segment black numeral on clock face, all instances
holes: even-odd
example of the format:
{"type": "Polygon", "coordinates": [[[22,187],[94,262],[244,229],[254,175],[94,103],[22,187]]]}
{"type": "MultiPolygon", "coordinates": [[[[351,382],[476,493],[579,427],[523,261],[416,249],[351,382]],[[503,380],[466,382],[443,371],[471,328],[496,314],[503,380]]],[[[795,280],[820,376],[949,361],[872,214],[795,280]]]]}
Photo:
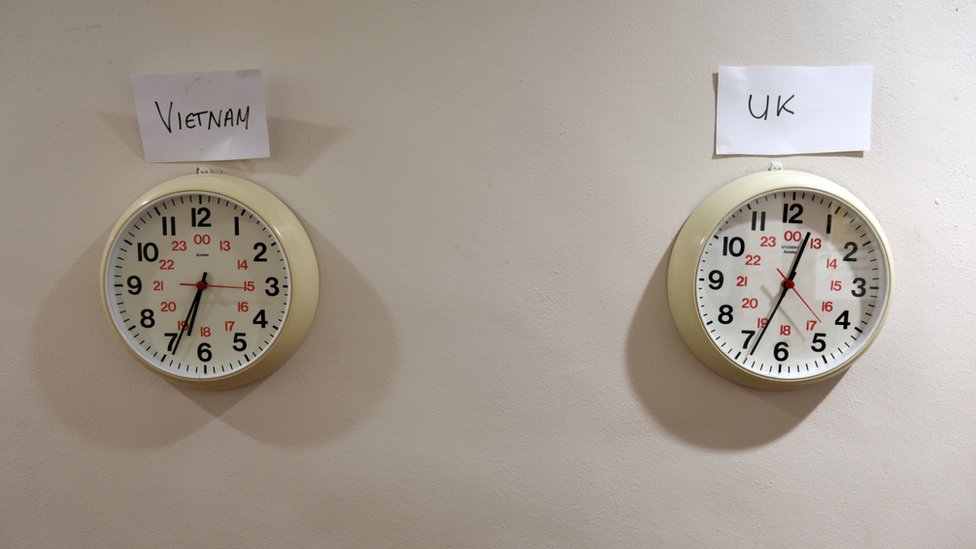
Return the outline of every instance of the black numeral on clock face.
{"type": "Polygon", "coordinates": [[[825,333],[815,333],[812,339],[812,343],[811,348],[814,352],[823,352],[826,348],[826,342],[824,339],[826,335],[825,333]]]}
{"type": "Polygon", "coordinates": [[[733,306],[726,304],[719,307],[719,312],[718,321],[722,324],[730,324],[734,319],[732,312],[733,312],[733,306]]]}
{"type": "Polygon", "coordinates": [[[197,358],[202,362],[207,362],[211,360],[213,356],[210,343],[203,342],[198,345],[197,350],[197,358]]]}
{"type": "Polygon", "coordinates": [[[162,228],[162,232],[163,236],[176,236],[176,216],[161,216],[162,228]]]}
{"type": "Polygon", "coordinates": [[[126,280],[126,284],[128,287],[128,292],[132,295],[140,295],[142,288],[142,282],[140,278],[135,275],[130,275],[126,280]]]}
{"type": "Polygon", "coordinates": [[[245,333],[241,332],[235,332],[233,340],[233,347],[232,347],[235,351],[242,352],[247,349],[247,343],[245,339],[245,333]]]}
{"type": "Polygon", "coordinates": [[[781,362],[786,361],[789,357],[789,344],[785,341],[780,341],[775,344],[773,354],[774,359],[781,362]]]}
{"type": "Polygon", "coordinates": [[[158,259],[159,251],[158,246],[152,242],[143,243],[141,242],[137,244],[137,260],[140,261],[154,262],[158,259]]]}
{"type": "Polygon", "coordinates": [[[804,223],[800,217],[803,212],[803,206],[798,203],[784,203],[783,208],[783,223],[792,223],[797,224],[804,223]]]}
{"type": "Polygon", "coordinates": [[[723,285],[724,281],[724,276],[722,272],[718,270],[712,270],[708,276],[709,284],[709,288],[716,290],[721,289],[723,285]]]}
{"type": "Polygon", "coordinates": [[[176,348],[176,341],[179,335],[179,332],[167,332],[163,334],[168,339],[167,348],[167,352],[174,352],[176,348]]]}
{"type": "Polygon", "coordinates": [[[194,227],[211,227],[211,224],[209,220],[211,215],[209,208],[205,207],[193,207],[191,210],[191,225],[194,227]]]}
{"type": "Polygon", "coordinates": [[[840,326],[844,329],[848,329],[850,325],[849,314],[849,310],[844,310],[835,320],[834,324],[840,326]]]}
{"type": "Polygon", "coordinates": [[[146,308],[148,309],[143,309],[140,313],[140,325],[144,328],[148,329],[154,327],[156,323],[155,321],[154,310],[146,308]]]}
{"type": "Polygon", "coordinates": [[[751,228],[752,231],[756,231],[758,226],[759,231],[766,231],[766,212],[752,211],[751,228]]]}
{"type": "Polygon", "coordinates": [[[722,255],[726,256],[730,255],[734,257],[739,257],[745,252],[745,243],[742,237],[727,237],[723,237],[723,250],[722,255]]]}

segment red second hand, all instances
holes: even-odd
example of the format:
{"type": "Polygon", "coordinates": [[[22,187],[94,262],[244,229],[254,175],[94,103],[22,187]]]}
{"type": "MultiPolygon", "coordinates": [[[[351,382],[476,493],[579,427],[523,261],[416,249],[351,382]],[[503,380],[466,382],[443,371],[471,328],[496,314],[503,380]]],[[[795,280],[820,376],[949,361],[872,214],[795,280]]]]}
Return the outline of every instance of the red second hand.
{"type": "Polygon", "coordinates": [[[822,322],[818,316],[798,291],[796,290],[794,281],[787,278],[785,274],[777,267],[777,271],[781,276],[784,280],[784,284],[787,289],[792,289],[793,291],[801,300],[818,322],[822,322]]]}
{"type": "Polygon", "coordinates": [[[243,286],[237,286],[221,285],[205,283],[198,282],[196,283],[179,283],[179,285],[184,286],[191,286],[199,288],[202,283],[203,289],[210,288],[219,288],[240,289],[242,290],[247,289],[243,286]]]}

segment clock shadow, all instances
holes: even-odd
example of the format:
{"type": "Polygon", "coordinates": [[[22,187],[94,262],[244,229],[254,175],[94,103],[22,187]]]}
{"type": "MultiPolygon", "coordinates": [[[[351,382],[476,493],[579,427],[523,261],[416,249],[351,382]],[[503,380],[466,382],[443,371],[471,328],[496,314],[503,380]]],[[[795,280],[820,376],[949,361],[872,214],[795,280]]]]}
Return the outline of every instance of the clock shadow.
{"type": "Polygon", "coordinates": [[[229,391],[206,391],[175,385],[148,370],[129,352],[104,315],[99,289],[99,273],[102,249],[109,232],[105,231],[78,256],[40,302],[30,330],[30,369],[43,402],[68,429],[80,437],[108,447],[151,449],[169,446],[218,421],[250,437],[274,445],[292,447],[313,445],[344,435],[370,416],[389,391],[396,359],[396,347],[392,324],[383,303],[365,280],[335,247],[303,221],[315,248],[320,271],[319,305],[313,325],[303,345],[280,369],[264,380],[229,391]]]}
{"type": "Polygon", "coordinates": [[[252,438],[283,447],[311,446],[340,436],[350,431],[372,414],[388,393],[394,377],[397,349],[393,326],[385,306],[365,279],[340,251],[310,224],[302,220],[316,253],[320,279],[319,302],[313,324],[304,342],[287,362],[268,377],[243,387],[222,391],[209,391],[180,386],[176,390],[213,418],[252,438]]]}
{"type": "Polygon", "coordinates": [[[714,373],[698,360],[686,346],[673,324],[667,296],[667,267],[671,249],[670,245],[652,275],[632,320],[627,342],[627,358],[629,378],[633,389],[647,413],[672,435],[697,446],[721,450],[741,450],[770,443],[785,435],[801,423],[827,396],[843,376],[838,376],[810,386],[787,391],[765,391],[738,385],[714,373]]]}
{"type": "Polygon", "coordinates": [[[108,446],[131,448],[159,448],[182,439],[206,424],[211,419],[186,405],[185,398],[166,381],[143,367],[114,332],[103,311],[99,286],[99,272],[102,248],[108,236],[107,230],[84,250],[49,291],[38,308],[31,331],[31,368],[41,396],[57,418],[80,437],[108,446]]]}

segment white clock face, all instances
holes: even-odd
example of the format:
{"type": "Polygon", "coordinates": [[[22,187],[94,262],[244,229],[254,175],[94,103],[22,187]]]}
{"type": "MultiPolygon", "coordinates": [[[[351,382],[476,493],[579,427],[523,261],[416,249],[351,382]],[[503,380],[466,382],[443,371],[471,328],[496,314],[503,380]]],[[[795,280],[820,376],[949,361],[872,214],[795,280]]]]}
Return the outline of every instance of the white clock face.
{"type": "Polygon", "coordinates": [[[253,364],[275,342],[289,310],[291,282],[288,261],[274,232],[257,214],[235,200],[217,194],[202,192],[179,192],[155,199],[139,210],[122,226],[109,250],[104,274],[105,293],[110,317],[129,346],[151,366],[168,375],[184,379],[215,379],[235,374],[253,364]]]}
{"type": "Polygon", "coordinates": [[[771,191],[753,198],[732,211],[706,240],[700,258],[695,285],[699,319],[711,340],[730,360],[753,375],[787,381],[823,376],[847,363],[868,344],[881,321],[889,284],[885,249],[872,226],[847,203],[827,193],[802,188],[771,191]]]}

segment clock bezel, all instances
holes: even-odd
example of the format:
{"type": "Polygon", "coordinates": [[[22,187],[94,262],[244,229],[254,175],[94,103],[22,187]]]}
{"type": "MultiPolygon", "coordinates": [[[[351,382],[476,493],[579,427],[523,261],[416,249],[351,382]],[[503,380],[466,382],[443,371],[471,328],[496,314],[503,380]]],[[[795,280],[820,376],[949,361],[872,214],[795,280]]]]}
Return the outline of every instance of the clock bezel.
{"type": "Polygon", "coordinates": [[[810,385],[843,374],[872,345],[882,328],[890,308],[892,276],[892,256],[889,243],[877,219],[860,199],[836,183],[818,175],[794,170],[774,170],[747,175],[724,185],[706,198],[692,213],[682,226],[673,244],[669,260],[667,281],[669,305],[676,328],[686,344],[699,360],[716,373],[734,382],[754,388],[770,390],[786,390],[810,385]],[[885,282],[878,302],[882,312],[861,346],[837,366],[823,373],[803,378],[780,378],[764,375],[741,366],[721,351],[709,335],[698,311],[697,296],[695,290],[699,263],[708,240],[732,212],[760,196],[776,192],[796,189],[820,193],[836,199],[862,218],[878,238],[880,251],[885,263],[885,282]]]}
{"type": "Polygon", "coordinates": [[[102,256],[99,278],[103,312],[126,349],[151,371],[176,384],[205,389],[230,389],[251,383],[269,375],[282,366],[298,349],[310,330],[318,304],[319,288],[318,266],[313,247],[307,233],[295,214],[274,194],[253,182],[234,176],[210,173],[186,175],[169,180],[150,189],[133,202],[123,213],[110,231],[102,256]],[[182,376],[159,368],[147,360],[127,342],[111,311],[107,295],[106,271],[109,267],[110,253],[120,236],[121,230],[128,224],[132,217],[148,205],[173,195],[199,192],[222,196],[239,203],[250,210],[264,222],[278,240],[287,265],[291,282],[291,296],[285,319],[273,342],[262,354],[240,369],[223,376],[204,378],[182,376]]]}

